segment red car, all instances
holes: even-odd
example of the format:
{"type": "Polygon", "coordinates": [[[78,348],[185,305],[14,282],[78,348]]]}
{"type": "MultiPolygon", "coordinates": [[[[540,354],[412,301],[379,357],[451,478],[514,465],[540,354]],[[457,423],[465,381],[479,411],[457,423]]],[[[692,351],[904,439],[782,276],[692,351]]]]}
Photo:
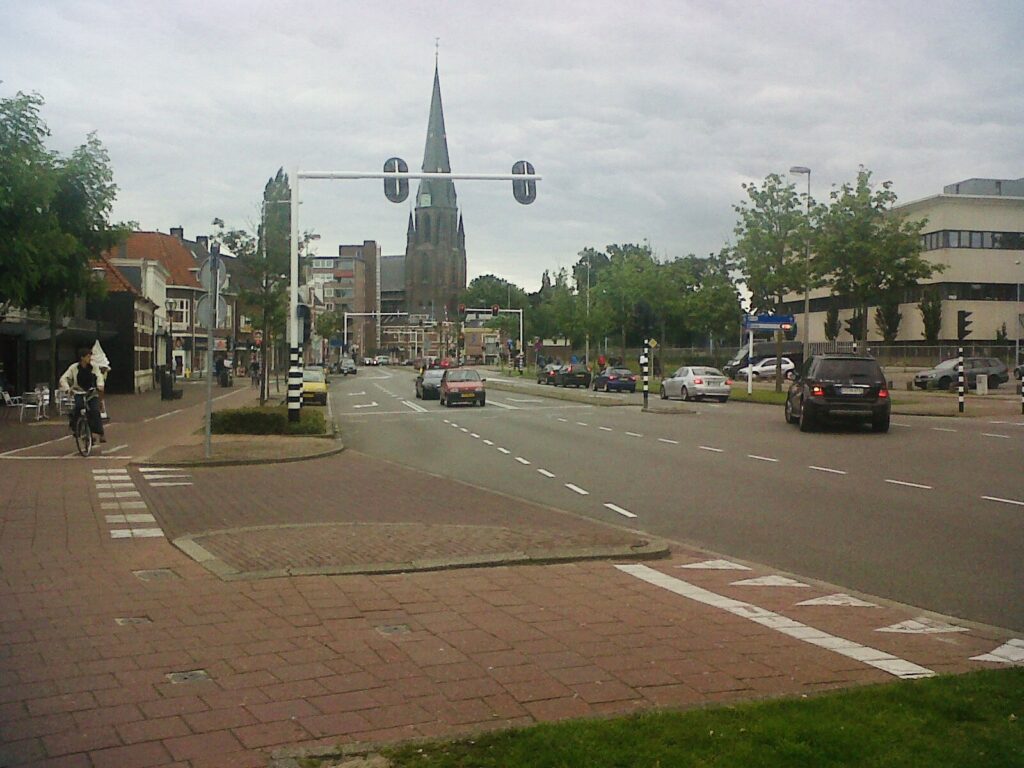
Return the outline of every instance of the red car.
{"type": "Polygon", "coordinates": [[[439,393],[439,398],[441,405],[450,407],[459,403],[467,403],[484,407],[486,398],[483,379],[475,369],[457,369],[451,368],[446,370],[442,378],[439,393]]]}

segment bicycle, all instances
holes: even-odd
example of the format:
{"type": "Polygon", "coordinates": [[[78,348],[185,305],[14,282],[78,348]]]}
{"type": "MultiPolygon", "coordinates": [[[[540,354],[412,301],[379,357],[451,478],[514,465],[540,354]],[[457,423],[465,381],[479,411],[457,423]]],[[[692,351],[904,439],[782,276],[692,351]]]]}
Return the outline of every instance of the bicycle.
{"type": "Polygon", "coordinates": [[[74,393],[76,409],[78,405],[77,401],[78,397],[82,397],[82,404],[78,409],[73,431],[77,450],[81,456],[86,457],[90,455],[94,443],[92,430],[89,424],[88,415],[88,400],[99,396],[96,389],[91,389],[84,393],[80,392],[74,393]]]}

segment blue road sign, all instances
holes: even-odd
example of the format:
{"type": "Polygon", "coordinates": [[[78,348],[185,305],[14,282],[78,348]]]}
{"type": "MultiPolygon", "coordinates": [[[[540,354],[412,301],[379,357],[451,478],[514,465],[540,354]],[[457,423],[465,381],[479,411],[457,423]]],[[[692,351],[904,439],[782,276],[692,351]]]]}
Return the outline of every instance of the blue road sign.
{"type": "Polygon", "coordinates": [[[762,314],[758,315],[747,315],[744,317],[743,326],[745,330],[790,330],[795,324],[795,319],[793,315],[781,315],[762,314]]]}

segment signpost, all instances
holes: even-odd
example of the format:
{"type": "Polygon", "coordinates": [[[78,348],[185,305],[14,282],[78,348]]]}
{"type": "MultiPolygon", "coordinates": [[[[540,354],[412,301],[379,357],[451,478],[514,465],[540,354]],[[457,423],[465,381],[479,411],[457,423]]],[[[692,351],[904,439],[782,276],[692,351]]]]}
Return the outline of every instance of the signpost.
{"type": "Polygon", "coordinates": [[[793,315],[782,315],[760,314],[758,315],[745,315],[743,322],[743,327],[748,333],[747,384],[747,391],[748,395],[752,394],[753,346],[753,332],[759,330],[776,332],[792,330],[795,326],[795,319],[793,315]]]}

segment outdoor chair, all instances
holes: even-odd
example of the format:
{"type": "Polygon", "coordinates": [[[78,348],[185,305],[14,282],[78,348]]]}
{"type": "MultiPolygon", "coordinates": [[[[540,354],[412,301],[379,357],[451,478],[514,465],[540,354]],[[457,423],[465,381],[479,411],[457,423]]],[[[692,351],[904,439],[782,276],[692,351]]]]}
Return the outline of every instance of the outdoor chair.
{"type": "Polygon", "coordinates": [[[20,408],[22,405],[22,397],[10,395],[6,390],[2,390],[2,397],[3,411],[5,419],[15,407],[20,408]]]}
{"type": "Polygon", "coordinates": [[[40,420],[48,417],[47,411],[49,403],[50,394],[48,389],[44,387],[38,387],[32,392],[28,392],[20,397],[20,406],[19,421],[23,421],[25,409],[35,409],[35,420],[40,420]]]}

